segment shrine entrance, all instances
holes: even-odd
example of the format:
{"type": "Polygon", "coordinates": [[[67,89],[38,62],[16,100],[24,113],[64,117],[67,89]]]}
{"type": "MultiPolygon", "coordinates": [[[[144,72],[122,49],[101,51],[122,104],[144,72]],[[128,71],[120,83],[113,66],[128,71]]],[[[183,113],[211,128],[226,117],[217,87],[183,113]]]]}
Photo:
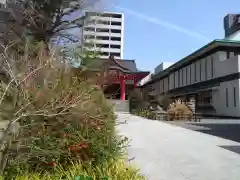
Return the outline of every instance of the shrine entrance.
{"type": "Polygon", "coordinates": [[[106,98],[110,99],[114,99],[127,100],[129,92],[137,86],[137,82],[148,75],[150,73],[137,70],[133,61],[121,60],[116,60],[112,57],[110,57],[108,61],[107,60],[105,64],[103,64],[104,69],[101,74],[100,77],[101,86],[106,97],[106,98]],[[126,63],[127,64],[129,65],[129,63],[132,63],[131,68],[127,67],[126,63]],[[133,67],[135,68],[133,71],[133,67]]]}
{"type": "MultiPolygon", "coordinates": [[[[120,84],[112,84],[110,85],[109,85],[105,88],[104,93],[106,98],[109,99],[114,99],[118,100],[121,99],[121,89],[120,84]]],[[[125,87],[126,85],[125,92],[125,100],[128,100],[129,94],[134,88],[134,86],[130,84],[126,84],[125,87]]]]}
{"type": "Polygon", "coordinates": [[[112,85],[108,85],[104,91],[105,97],[108,99],[120,99],[120,85],[118,84],[110,84],[112,85]]]}

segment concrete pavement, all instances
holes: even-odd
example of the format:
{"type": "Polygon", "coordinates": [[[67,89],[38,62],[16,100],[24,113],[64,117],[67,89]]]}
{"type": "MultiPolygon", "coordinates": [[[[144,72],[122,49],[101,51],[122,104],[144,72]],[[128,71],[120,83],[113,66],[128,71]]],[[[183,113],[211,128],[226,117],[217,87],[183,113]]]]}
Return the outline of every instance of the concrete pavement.
{"type": "Polygon", "coordinates": [[[224,139],[173,125],[162,122],[149,120],[128,114],[124,114],[118,113],[118,122],[122,122],[126,120],[126,124],[117,125],[117,129],[121,135],[128,137],[131,141],[128,150],[128,154],[129,158],[135,158],[132,163],[136,165],[147,178],[149,180],[240,180],[240,155],[221,147],[222,146],[236,147],[240,146],[240,143],[224,139]]]}

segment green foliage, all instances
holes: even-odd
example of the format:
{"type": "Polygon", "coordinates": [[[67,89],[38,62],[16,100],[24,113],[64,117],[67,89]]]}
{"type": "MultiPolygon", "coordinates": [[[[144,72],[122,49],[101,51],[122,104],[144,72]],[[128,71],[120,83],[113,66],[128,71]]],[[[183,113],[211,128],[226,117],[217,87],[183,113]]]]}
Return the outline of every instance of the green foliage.
{"type": "Polygon", "coordinates": [[[86,50],[81,48],[80,46],[75,46],[77,47],[62,47],[60,50],[60,54],[65,63],[69,63],[71,66],[80,68],[82,71],[96,68],[99,55],[98,52],[90,52],[86,50]]]}
{"type": "Polygon", "coordinates": [[[142,110],[143,109],[149,109],[147,108],[151,105],[150,104],[148,101],[144,100],[143,96],[140,89],[134,89],[130,94],[130,98],[129,96],[130,102],[130,108],[131,112],[138,112],[142,110]]]}
{"type": "Polygon", "coordinates": [[[146,110],[141,110],[136,112],[136,115],[139,116],[150,119],[154,119],[154,115],[155,116],[153,112],[153,111],[145,109],[146,110]]]}
{"type": "MultiPolygon", "coordinates": [[[[3,82],[0,85],[0,97],[2,97],[0,104],[0,118],[6,120],[10,120],[11,123],[16,122],[20,122],[20,131],[18,136],[12,141],[11,146],[7,149],[8,153],[3,159],[8,161],[4,172],[7,176],[21,174],[27,171],[35,171],[40,172],[47,169],[52,170],[56,164],[66,168],[69,164],[80,162],[84,164],[90,162],[94,165],[107,161],[119,155],[126,140],[116,136],[115,129],[115,116],[111,106],[109,106],[102,92],[97,85],[92,84],[91,78],[82,77],[81,71],[77,73],[70,68],[61,63],[56,55],[45,52],[46,48],[40,48],[39,52],[36,52],[37,57],[33,58],[27,54],[25,54],[26,59],[18,64],[11,64],[11,67],[18,66],[18,68],[13,68],[7,72],[12,73],[10,77],[15,77],[8,85],[3,82]],[[30,71],[21,67],[25,67],[31,65],[30,71]]],[[[4,166],[0,168],[4,169],[4,166]]]]}
{"type": "Polygon", "coordinates": [[[90,163],[86,165],[87,164],[79,164],[81,163],[71,165],[71,166],[66,169],[57,166],[52,173],[46,172],[41,174],[37,173],[26,172],[23,174],[16,176],[15,180],[60,180],[62,179],[67,180],[71,180],[78,179],[81,177],[85,177],[86,179],[91,177],[93,179],[91,180],[96,180],[105,179],[103,178],[110,180],[145,180],[146,178],[139,174],[138,170],[129,165],[126,165],[126,161],[125,163],[124,160],[119,159],[117,160],[113,160],[106,162],[99,166],[94,166],[90,163]]]}
{"type": "Polygon", "coordinates": [[[168,95],[164,94],[165,95],[157,95],[155,98],[155,102],[166,111],[168,108],[171,102],[171,100],[168,95]]]}

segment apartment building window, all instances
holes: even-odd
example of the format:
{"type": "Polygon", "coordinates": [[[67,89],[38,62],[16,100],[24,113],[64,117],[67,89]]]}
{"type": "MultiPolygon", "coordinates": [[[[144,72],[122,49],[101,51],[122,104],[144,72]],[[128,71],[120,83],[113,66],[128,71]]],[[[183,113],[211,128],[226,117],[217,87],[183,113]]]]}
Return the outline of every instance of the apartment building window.
{"type": "Polygon", "coordinates": [[[233,93],[234,103],[234,107],[236,107],[236,87],[233,88],[233,93]]]}
{"type": "Polygon", "coordinates": [[[120,53],[111,53],[109,54],[115,57],[116,55],[116,57],[120,57],[120,53]]]}
{"type": "Polygon", "coordinates": [[[87,27],[83,29],[86,31],[90,31],[94,32],[95,30],[96,29],[91,27],[87,27]]]}
{"type": "Polygon", "coordinates": [[[115,41],[121,41],[121,37],[111,37],[110,40],[115,41]]]}
{"type": "Polygon", "coordinates": [[[99,32],[109,32],[109,29],[99,28],[97,28],[96,31],[99,32]]]}
{"type": "Polygon", "coordinates": [[[96,44],[96,47],[99,48],[109,48],[109,44],[96,44]]]}
{"type": "Polygon", "coordinates": [[[226,107],[228,107],[228,88],[226,88],[226,107]]]}
{"type": "Polygon", "coordinates": [[[112,48],[120,49],[120,45],[110,45],[111,49],[112,48]]]}
{"type": "Polygon", "coordinates": [[[111,33],[121,33],[121,30],[117,29],[111,29],[111,33]]]}
{"type": "Polygon", "coordinates": [[[84,39],[94,39],[94,36],[92,35],[86,35],[85,34],[84,39]]]}
{"type": "Polygon", "coordinates": [[[98,23],[96,24],[109,25],[110,25],[110,21],[106,21],[100,20],[96,22],[98,23]]]}
{"type": "Polygon", "coordinates": [[[112,15],[108,13],[104,13],[104,14],[99,15],[102,17],[111,17],[112,15]]]}
{"type": "Polygon", "coordinates": [[[121,22],[117,22],[113,21],[115,22],[111,22],[111,25],[121,26],[123,24],[121,22]]]}
{"type": "Polygon", "coordinates": [[[109,40],[109,36],[96,36],[96,39],[99,40],[109,40]]]}
{"type": "Polygon", "coordinates": [[[112,16],[110,17],[117,18],[121,18],[123,16],[120,14],[112,14],[112,16]]]}
{"type": "Polygon", "coordinates": [[[108,13],[101,14],[101,17],[110,17],[117,18],[121,18],[123,16],[120,14],[113,14],[109,13],[108,13]]]}

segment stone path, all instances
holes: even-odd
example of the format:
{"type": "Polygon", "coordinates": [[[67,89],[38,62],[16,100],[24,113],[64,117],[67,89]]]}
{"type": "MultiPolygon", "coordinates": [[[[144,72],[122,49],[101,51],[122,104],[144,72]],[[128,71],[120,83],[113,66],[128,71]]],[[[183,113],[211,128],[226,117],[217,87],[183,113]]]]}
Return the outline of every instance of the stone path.
{"type": "Polygon", "coordinates": [[[117,128],[120,134],[128,137],[131,141],[128,151],[129,158],[136,158],[131,162],[136,165],[147,178],[149,180],[240,180],[240,155],[220,147],[221,146],[240,146],[240,143],[228,140],[191,130],[169,124],[162,122],[149,120],[128,114],[124,114],[118,113],[118,122],[128,121],[127,123],[118,125],[117,128]]]}

